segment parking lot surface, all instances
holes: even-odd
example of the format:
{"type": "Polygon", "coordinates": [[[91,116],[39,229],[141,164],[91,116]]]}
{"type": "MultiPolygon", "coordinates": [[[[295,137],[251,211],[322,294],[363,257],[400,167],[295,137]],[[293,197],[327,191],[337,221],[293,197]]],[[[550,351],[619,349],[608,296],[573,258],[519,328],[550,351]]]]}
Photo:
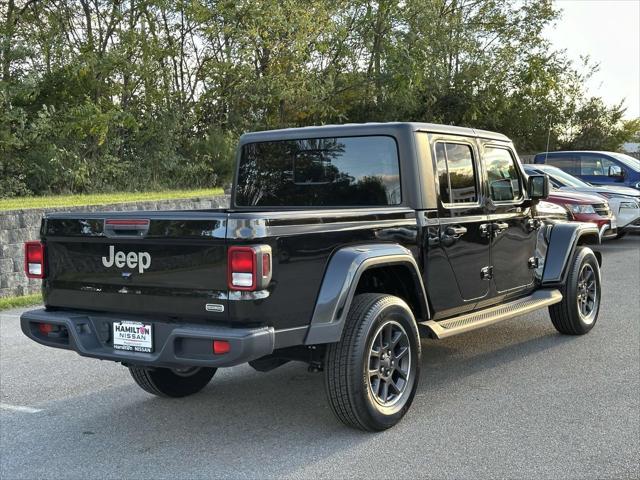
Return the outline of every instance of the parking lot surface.
{"type": "Polygon", "coordinates": [[[322,374],[308,374],[305,365],[291,363],[268,373],[259,373],[246,366],[219,370],[210,385],[199,394],[183,399],[159,399],[140,390],[121,365],[83,358],[72,352],[43,347],[27,339],[19,330],[19,311],[0,312],[0,479],[23,478],[266,478],[271,477],[326,478],[366,477],[371,478],[640,478],[640,236],[630,236],[598,247],[603,253],[603,301],[598,323],[587,336],[567,337],[556,333],[545,310],[445,340],[423,340],[422,379],[412,408],[401,423],[387,432],[372,434],[349,430],[335,420],[325,400],[322,374]]]}

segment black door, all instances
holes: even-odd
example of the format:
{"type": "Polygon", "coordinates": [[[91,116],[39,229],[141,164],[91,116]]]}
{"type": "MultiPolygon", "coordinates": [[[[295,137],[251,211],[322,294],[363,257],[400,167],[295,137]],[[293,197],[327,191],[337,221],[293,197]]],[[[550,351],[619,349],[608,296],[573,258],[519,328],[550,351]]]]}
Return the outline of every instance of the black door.
{"type": "Polygon", "coordinates": [[[486,297],[489,291],[490,282],[482,276],[490,264],[490,234],[486,229],[487,219],[479,181],[481,177],[479,167],[476,141],[461,137],[438,137],[432,141],[432,155],[434,156],[437,175],[436,181],[438,194],[438,223],[436,240],[437,246],[430,248],[427,281],[429,286],[433,308],[437,317],[446,316],[473,308],[476,303],[486,297]]]}
{"type": "Polygon", "coordinates": [[[489,222],[492,234],[491,257],[493,279],[497,293],[522,290],[533,285],[534,277],[534,257],[536,238],[536,229],[531,216],[530,205],[525,198],[523,173],[511,147],[483,142],[483,161],[486,174],[488,196],[489,222]]]}

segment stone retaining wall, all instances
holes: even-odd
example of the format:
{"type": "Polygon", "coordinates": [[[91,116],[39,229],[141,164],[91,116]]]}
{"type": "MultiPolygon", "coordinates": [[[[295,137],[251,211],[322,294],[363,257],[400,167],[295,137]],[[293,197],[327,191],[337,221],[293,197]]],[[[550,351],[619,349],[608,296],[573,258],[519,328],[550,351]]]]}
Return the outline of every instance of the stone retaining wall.
{"type": "Polygon", "coordinates": [[[153,201],[146,201],[105,205],[97,205],[78,207],[70,207],[39,209],[17,210],[0,212],[0,298],[14,296],[25,295],[40,292],[41,280],[28,280],[24,273],[24,249],[23,245],[25,241],[38,239],[41,219],[45,213],[82,211],[119,211],[142,210],[186,210],[220,208],[228,208],[229,200],[228,194],[210,197],[153,201]]]}

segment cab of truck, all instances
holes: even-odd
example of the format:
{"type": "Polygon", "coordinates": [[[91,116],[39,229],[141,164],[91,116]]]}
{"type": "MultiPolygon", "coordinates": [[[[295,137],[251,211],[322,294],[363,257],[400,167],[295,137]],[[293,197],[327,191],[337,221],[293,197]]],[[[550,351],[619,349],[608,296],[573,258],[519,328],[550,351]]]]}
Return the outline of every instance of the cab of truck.
{"type": "Polygon", "coordinates": [[[640,160],[629,155],[617,152],[599,151],[558,151],[538,153],[534,158],[534,164],[546,164],[554,166],[584,181],[594,185],[616,186],[629,187],[640,190],[640,160]]]}

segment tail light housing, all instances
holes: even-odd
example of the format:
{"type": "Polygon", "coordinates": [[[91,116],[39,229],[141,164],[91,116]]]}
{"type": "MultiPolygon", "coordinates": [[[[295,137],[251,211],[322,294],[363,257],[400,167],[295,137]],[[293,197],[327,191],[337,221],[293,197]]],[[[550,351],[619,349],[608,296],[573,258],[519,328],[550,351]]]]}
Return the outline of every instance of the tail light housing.
{"type": "Polygon", "coordinates": [[[265,289],[270,283],[272,272],[272,258],[270,245],[258,245],[256,246],[233,246],[228,248],[228,287],[230,290],[245,291],[253,291],[265,289]]]}
{"type": "Polygon", "coordinates": [[[25,273],[28,278],[41,279],[45,278],[45,247],[43,243],[39,241],[31,241],[25,243],[25,250],[24,254],[25,262],[25,273]]]}

